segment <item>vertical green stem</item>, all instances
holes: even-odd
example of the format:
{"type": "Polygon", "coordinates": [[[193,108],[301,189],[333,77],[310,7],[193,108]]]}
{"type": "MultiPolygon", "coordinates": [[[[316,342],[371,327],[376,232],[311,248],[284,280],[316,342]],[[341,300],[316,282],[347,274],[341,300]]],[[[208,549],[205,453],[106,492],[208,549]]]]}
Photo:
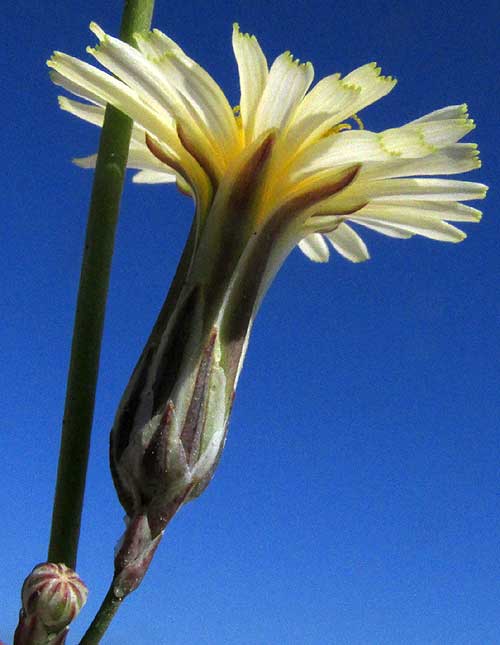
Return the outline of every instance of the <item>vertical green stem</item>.
{"type": "MultiPolygon", "coordinates": [[[[67,387],[48,559],[53,562],[61,562],[75,569],[82,510],[102,336],[112,257],[132,125],[131,119],[108,105],[102,130],[91,198],[76,310],[67,387]]],[[[120,33],[121,39],[132,44],[134,33],[149,29],[155,0],[125,0],[125,4],[120,33]]]]}

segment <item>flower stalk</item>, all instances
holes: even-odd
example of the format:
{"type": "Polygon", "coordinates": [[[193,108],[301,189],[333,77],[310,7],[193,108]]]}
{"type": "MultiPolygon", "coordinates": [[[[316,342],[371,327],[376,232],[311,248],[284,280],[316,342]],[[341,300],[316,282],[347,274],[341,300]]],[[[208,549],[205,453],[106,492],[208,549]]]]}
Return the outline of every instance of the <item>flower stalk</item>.
{"type": "MultiPolygon", "coordinates": [[[[76,565],[77,552],[91,432],[102,335],[114,242],[132,127],[132,119],[110,106],[106,110],[91,198],[75,319],[62,432],[48,559],[53,562],[63,562],[72,567],[76,565]]],[[[120,34],[123,41],[132,42],[133,33],[147,30],[151,22],[154,0],[126,0],[120,34]]]]}

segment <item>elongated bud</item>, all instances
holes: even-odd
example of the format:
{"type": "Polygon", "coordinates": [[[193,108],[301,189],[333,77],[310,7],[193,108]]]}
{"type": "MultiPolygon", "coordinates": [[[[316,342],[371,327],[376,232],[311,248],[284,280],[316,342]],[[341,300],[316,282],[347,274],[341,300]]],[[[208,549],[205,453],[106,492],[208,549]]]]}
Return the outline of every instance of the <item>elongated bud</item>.
{"type": "Polygon", "coordinates": [[[25,579],[22,589],[22,606],[18,627],[15,634],[14,645],[32,645],[61,644],[65,642],[70,623],[74,620],[87,600],[88,590],[84,583],[75,572],[64,564],[44,563],[35,567],[29,576],[25,579]]]}

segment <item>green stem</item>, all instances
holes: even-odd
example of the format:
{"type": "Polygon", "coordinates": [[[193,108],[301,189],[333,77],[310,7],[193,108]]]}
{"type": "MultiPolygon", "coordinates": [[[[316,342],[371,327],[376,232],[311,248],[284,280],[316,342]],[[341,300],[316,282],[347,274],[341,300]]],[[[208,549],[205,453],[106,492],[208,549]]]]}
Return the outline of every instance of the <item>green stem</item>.
{"type": "MultiPolygon", "coordinates": [[[[75,569],[81,519],[101,344],[113,249],[132,126],[130,119],[112,107],[107,107],[101,136],[90,205],[74,327],[66,396],[48,560],[63,563],[75,569]]],[[[119,37],[132,45],[134,33],[149,29],[155,0],[126,0],[119,37]]]]}
{"type": "Polygon", "coordinates": [[[117,598],[114,594],[113,588],[114,586],[114,581],[113,581],[94,619],[78,645],[94,645],[100,642],[101,639],[123,600],[123,598],[117,598]]]}

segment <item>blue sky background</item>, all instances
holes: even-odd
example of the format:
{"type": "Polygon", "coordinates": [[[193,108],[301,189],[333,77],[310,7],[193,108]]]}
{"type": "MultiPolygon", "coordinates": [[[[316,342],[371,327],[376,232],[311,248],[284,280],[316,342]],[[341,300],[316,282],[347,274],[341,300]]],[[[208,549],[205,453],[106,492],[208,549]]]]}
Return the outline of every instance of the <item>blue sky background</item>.
{"type": "MultiPolygon", "coordinates": [[[[335,255],[328,265],[313,265],[295,250],[275,281],[257,319],[238,392],[226,449],[214,481],[199,500],[185,507],[172,522],[143,585],[126,601],[104,643],[115,645],[500,645],[499,470],[499,177],[498,2],[300,2],[169,2],[158,0],[153,24],[169,34],[214,75],[234,104],[238,102],[237,74],[230,44],[232,22],[257,35],[269,59],[288,49],[302,60],[312,60],[317,78],[374,60],[400,81],[393,93],[361,114],[367,128],[377,130],[398,125],[437,108],[467,101],[478,128],[467,138],[480,144],[484,167],[468,177],[491,185],[481,224],[463,226],[471,236],[459,246],[422,239],[394,240],[363,231],[373,259],[356,266],[335,255]]],[[[96,151],[98,131],[60,111],[44,64],[54,48],[85,58],[84,46],[95,42],[86,25],[94,19],[112,34],[118,31],[122,2],[55,0],[49,3],[20,0],[3,7],[4,41],[1,114],[4,157],[0,268],[2,313],[0,385],[3,394],[0,485],[2,576],[0,592],[0,638],[10,645],[19,607],[19,589],[27,572],[46,555],[74,308],[92,174],[72,166],[69,159],[96,151]]],[[[77,642],[105,593],[111,575],[113,548],[124,527],[107,467],[108,434],[119,398],[162,303],[189,225],[192,204],[169,186],[137,186],[127,182],[118,232],[105,332],[78,569],[92,592],[67,642],[77,642]]]]}

